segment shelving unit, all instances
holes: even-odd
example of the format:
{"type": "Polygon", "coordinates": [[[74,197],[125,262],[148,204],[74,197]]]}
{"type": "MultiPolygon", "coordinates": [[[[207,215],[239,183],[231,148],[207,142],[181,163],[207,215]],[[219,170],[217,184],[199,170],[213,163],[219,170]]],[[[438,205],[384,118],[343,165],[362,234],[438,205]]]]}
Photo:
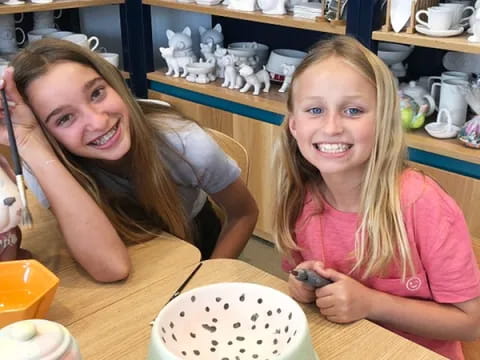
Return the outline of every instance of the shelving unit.
{"type": "Polygon", "coordinates": [[[416,33],[410,34],[404,32],[396,33],[392,31],[387,32],[383,31],[374,31],[372,35],[372,39],[382,41],[392,42],[411,45],[454,51],[477,54],[480,54],[480,43],[469,42],[467,39],[470,34],[466,33],[453,37],[432,37],[416,33]]]}
{"type": "Polygon", "coordinates": [[[260,11],[251,12],[232,10],[223,5],[215,5],[211,6],[205,5],[200,5],[193,3],[182,3],[175,0],[143,0],[143,5],[148,5],[173,9],[207,14],[224,17],[263,23],[316,31],[335,34],[346,34],[346,25],[333,25],[326,21],[319,21],[297,18],[290,15],[270,15],[264,14],[260,11]]]}
{"type": "Polygon", "coordinates": [[[44,4],[38,4],[26,2],[20,5],[8,5],[0,4],[0,15],[4,14],[8,14],[26,12],[44,11],[53,10],[68,9],[89,7],[109,5],[122,4],[126,1],[124,0],[56,0],[52,2],[44,4]]]}

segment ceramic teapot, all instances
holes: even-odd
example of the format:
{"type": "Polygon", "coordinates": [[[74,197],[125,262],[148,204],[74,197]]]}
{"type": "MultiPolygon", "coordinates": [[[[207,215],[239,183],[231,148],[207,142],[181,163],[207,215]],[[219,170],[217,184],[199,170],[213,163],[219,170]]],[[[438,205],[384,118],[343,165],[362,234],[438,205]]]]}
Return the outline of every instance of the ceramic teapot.
{"type": "Polygon", "coordinates": [[[0,329],[0,346],[2,359],[31,360],[82,360],[82,358],[75,340],[66,328],[55,322],[39,319],[32,319],[19,321],[0,329]]]}
{"type": "Polygon", "coordinates": [[[400,101],[401,118],[402,124],[405,129],[415,129],[420,128],[424,124],[427,111],[428,105],[424,104],[420,104],[415,101],[411,96],[405,94],[401,91],[399,91],[400,101]]]}
{"type": "Polygon", "coordinates": [[[418,85],[416,81],[411,81],[407,84],[400,85],[400,89],[404,94],[409,96],[414,99],[417,104],[421,105],[425,104],[427,105],[426,116],[430,116],[434,112],[436,107],[434,98],[432,97],[426,89],[418,85]]]}

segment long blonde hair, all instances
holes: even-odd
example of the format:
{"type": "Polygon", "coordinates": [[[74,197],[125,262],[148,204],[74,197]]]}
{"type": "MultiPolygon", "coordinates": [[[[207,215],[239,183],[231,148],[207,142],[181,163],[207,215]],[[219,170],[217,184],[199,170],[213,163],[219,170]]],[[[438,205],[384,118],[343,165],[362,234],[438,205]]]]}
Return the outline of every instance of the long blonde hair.
{"type": "Polygon", "coordinates": [[[150,104],[139,105],[128,88],[120,72],[99,56],[90,51],[70,42],[52,39],[47,39],[36,42],[20,52],[12,62],[15,72],[15,82],[20,93],[28,105],[27,90],[32,81],[47,73],[54,64],[61,62],[75,62],[89,67],[96,71],[122,98],[129,110],[131,135],[131,180],[135,199],[109,191],[99,180],[94,160],[80,157],[69,152],[48,132],[43,123],[39,121],[47,138],[59,159],[81,185],[92,197],[106,214],[123,239],[129,241],[143,241],[159,234],[164,230],[184,239],[191,240],[191,230],[188,224],[186,213],[181,204],[177,188],[163,162],[160,148],[164,149],[169,147],[162,134],[165,129],[164,119],[182,118],[169,108],[150,104]]]}
{"type": "MultiPolygon", "coordinates": [[[[293,113],[295,80],[311,66],[332,57],[339,58],[352,66],[376,87],[376,128],[373,149],[367,164],[361,188],[360,212],[361,220],[356,234],[355,245],[355,263],[350,272],[361,271],[363,278],[373,275],[382,274],[392,262],[398,262],[404,278],[408,272],[414,272],[409,243],[402,216],[399,190],[400,176],[405,167],[406,150],[397,95],[397,86],[387,66],[376,56],[354,39],[346,36],[339,36],[326,41],[322,41],[315,45],[294,73],[288,96],[288,113],[293,113]]],[[[276,243],[280,251],[290,256],[294,250],[299,250],[295,240],[295,223],[301,212],[307,192],[311,192],[317,204],[319,214],[323,210],[319,185],[322,180],[320,171],[303,158],[295,139],[290,132],[287,119],[285,119],[277,152],[275,165],[278,170],[276,194],[277,208],[274,222],[276,243]]]]}

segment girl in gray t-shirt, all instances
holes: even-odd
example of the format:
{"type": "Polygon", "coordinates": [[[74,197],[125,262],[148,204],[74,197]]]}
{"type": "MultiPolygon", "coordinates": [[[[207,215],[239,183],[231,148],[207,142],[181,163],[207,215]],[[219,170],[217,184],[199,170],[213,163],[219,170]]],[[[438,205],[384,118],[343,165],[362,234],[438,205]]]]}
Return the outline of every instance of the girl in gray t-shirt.
{"type": "MultiPolygon", "coordinates": [[[[26,165],[26,176],[30,187],[44,205],[51,208],[57,219],[67,245],[78,262],[98,281],[114,281],[128,276],[130,264],[123,240],[132,241],[143,241],[165,230],[196,245],[201,249],[203,257],[237,257],[254,229],[257,213],[255,202],[241,179],[238,167],[198,125],[184,119],[167,106],[137,101],[132,97],[120,73],[96,54],[70,43],[50,39],[37,42],[19,53],[12,63],[13,67],[5,70],[3,86],[11,103],[11,112],[20,153],[26,165]],[[220,224],[207,199],[207,195],[225,211],[227,220],[220,224]]],[[[0,129],[0,142],[7,143],[5,129],[0,129]]]]}

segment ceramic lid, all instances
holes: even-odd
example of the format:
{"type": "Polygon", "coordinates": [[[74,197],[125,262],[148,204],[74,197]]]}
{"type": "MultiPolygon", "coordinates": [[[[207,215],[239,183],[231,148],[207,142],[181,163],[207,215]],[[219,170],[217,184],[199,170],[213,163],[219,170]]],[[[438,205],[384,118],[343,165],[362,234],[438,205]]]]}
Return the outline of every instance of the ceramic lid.
{"type": "Polygon", "coordinates": [[[72,338],[67,329],[57,323],[45,320],[35,319],[16,322],[5,327],[0,330],[0,346],[2,357],[6,359],[27,360],[61,360],[65,354],[71,350],[72,346],[72,338]]]}

